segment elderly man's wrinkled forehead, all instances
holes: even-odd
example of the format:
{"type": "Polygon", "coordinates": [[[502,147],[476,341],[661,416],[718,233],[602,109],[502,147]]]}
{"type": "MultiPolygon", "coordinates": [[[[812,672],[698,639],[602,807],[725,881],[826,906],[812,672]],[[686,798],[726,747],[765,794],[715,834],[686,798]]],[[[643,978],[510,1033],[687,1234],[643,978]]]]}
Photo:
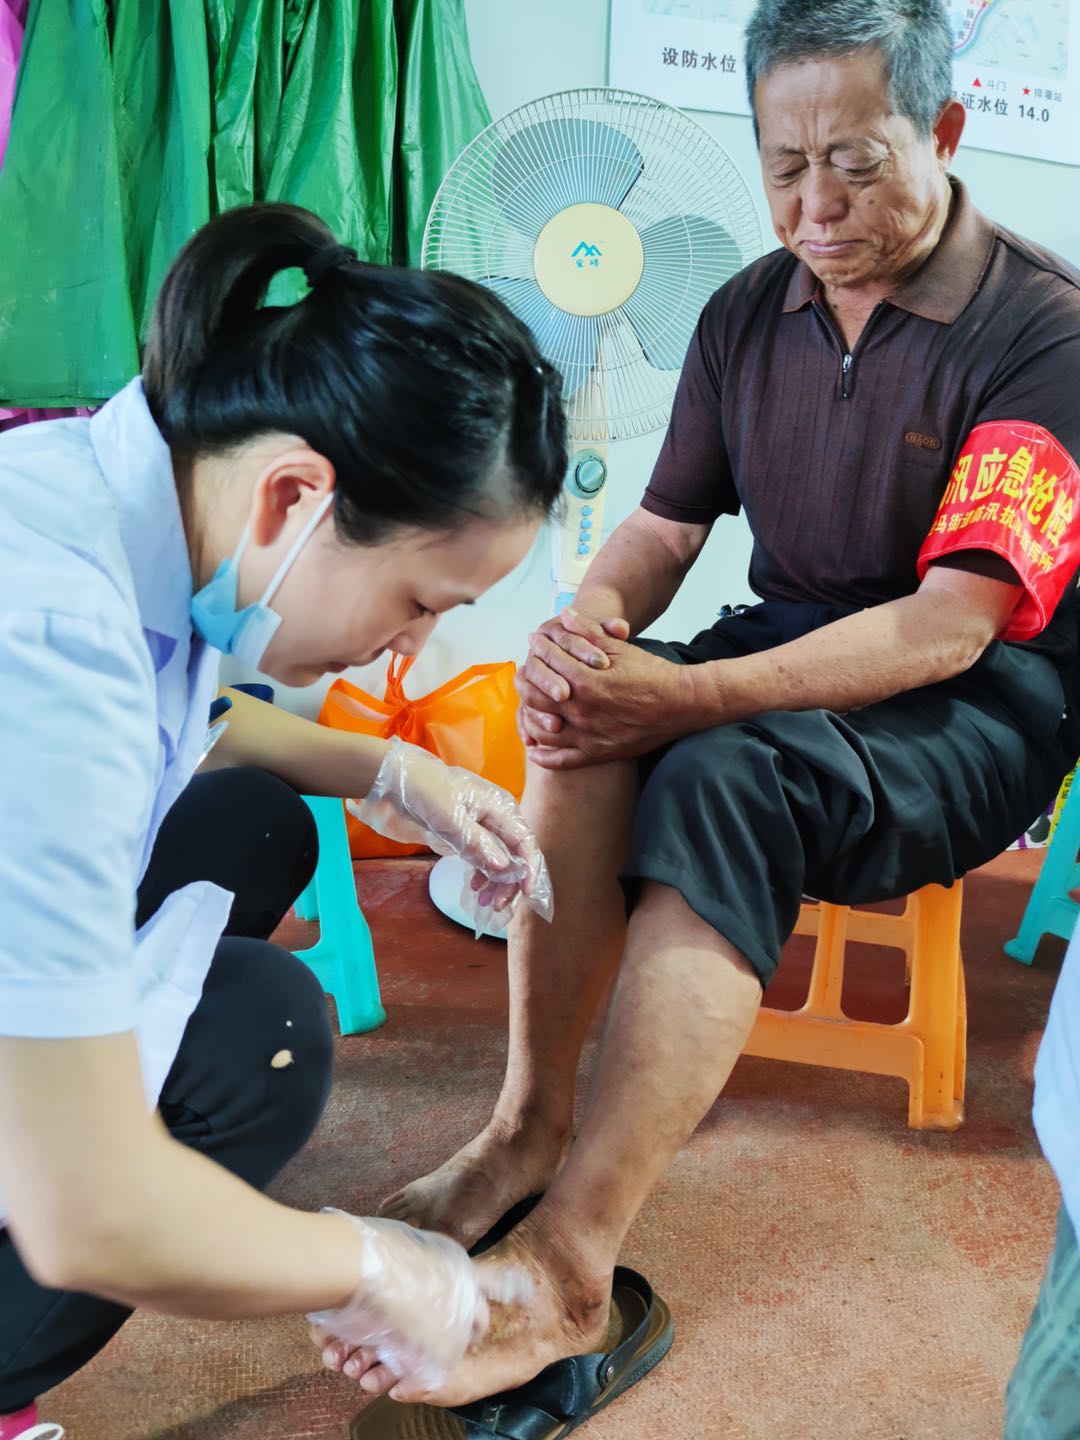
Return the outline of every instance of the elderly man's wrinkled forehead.
{"type": "Polygon", "coordinates": [[[767,163],[790,154],[813,157],[849,151],[883,153],[912,143],[917,137],[913,123],[894,109],[886,60],[875,45],[844,54],[782,63],[759,80],[755,93],[755,112],[762,158],[767,163]]]}

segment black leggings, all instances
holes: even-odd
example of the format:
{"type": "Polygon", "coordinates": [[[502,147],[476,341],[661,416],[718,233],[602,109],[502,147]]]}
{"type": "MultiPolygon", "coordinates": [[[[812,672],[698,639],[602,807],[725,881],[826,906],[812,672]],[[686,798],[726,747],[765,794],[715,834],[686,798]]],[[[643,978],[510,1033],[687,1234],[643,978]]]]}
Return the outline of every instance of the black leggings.
{"type": "MultiPolygon", "coordinates": [[[[282,782],[257,770],[230,770],[196,777],[164,820],[138,898],[138,923],[152,915],[168,894],[193,880],[211,880],[236,894],[228,928],[215,953],[201,999],[186,1028],[179,1052],[163,1088],[159,1110],[172,1136],[258,1188],[263,1189],[308,1140],[322,1112],[331,1082],[333,1044],[322,988],[303,962],[266,940],[311,877],[318,854],[314,822],[304,802],[282,782]],[[270,1058],[287,1048],[294,1063],[273,1069],[270,1058]]],[[[17,1411],[80,1369],[106,1344],[132,1312],[126,1307],[91,1296],[42,1288],[26,1272],[8,1232],[0,1229],[0,1415],[17,1411]]]]}

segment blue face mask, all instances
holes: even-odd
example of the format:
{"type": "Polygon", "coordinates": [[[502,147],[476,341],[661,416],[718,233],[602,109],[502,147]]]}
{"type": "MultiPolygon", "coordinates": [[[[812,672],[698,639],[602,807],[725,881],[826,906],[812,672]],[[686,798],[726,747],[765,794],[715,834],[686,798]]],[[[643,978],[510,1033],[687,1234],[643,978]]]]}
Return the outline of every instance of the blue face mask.
{"type": "Polygon", "coordinates": [[[191,617],[196,631],[212,647],[253,667],[258,667],[282,618],[269,604],[304,545],[334,499],[332,490],[324,498],[295,540],[260,599],[241,610],[236,609],[239,575],[239,563],[250,537],[250,525],[246,526],[232,557],[222,561],[210,582],[193,595],[190,606],[191,617]]]}

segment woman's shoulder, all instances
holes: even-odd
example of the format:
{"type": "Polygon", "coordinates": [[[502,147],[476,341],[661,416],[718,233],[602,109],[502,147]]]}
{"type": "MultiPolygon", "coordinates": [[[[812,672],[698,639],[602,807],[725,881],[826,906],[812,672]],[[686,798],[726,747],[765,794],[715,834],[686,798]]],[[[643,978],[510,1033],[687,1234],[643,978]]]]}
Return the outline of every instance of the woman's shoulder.
{"type": "Polygon", "coordinates": [[[58,607],[84,613],[101,605],[124,612],[131,609],[132,599],[118,516],[91,440],[90,419],[74,418],[25,426],[0,435],[0,605],[31,609],[58,607]]]}
{"type": "Polygon", "coordinates": [[[94,547],[113,516],[108,489],[91,440],[90,419],[79,417],[68,420],[52,420],[18,428],[0,435],[0,542],[16,537],[21,545],[59,545],[80,554],[94,547]]]}

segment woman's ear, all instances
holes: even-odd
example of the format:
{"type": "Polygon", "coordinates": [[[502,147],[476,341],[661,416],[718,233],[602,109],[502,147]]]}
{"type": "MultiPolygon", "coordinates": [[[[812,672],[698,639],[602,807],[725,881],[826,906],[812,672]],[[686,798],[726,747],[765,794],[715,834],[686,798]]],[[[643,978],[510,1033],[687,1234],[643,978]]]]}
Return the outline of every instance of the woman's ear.
{"type": "Polygon", "coordinates": [[[309,506],[316,506],[335,488],[335,469],[329,460],[307,446],[299,445],[281,451],[265,464],[257,476],[252,496],[251,524],[251,540],[254,545],[266,548],[274,545],[286,527],[294,507],[301,505],[306,516],[309,506]]]}

